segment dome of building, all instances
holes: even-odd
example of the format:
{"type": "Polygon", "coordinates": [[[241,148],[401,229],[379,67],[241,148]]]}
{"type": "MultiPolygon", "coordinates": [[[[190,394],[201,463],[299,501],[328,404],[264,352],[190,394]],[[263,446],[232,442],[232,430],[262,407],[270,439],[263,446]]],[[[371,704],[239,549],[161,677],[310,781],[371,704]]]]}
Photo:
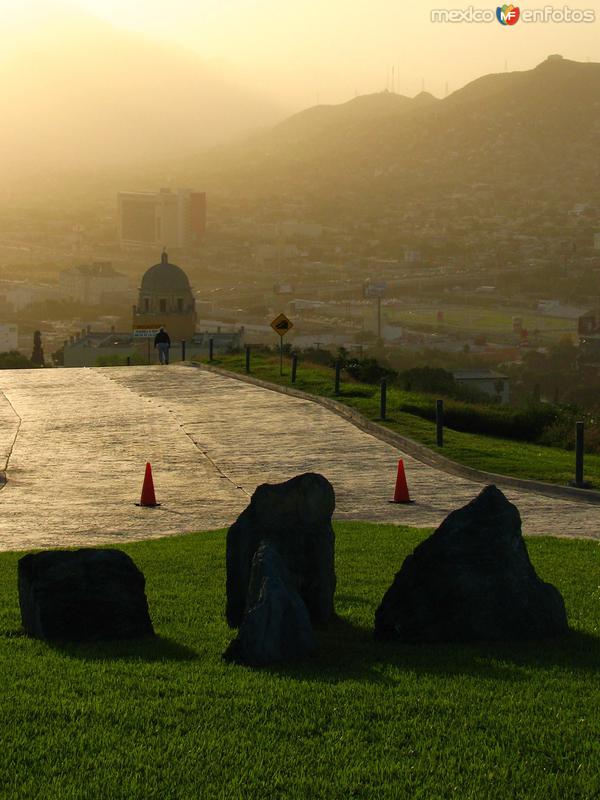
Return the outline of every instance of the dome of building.
{"type": "Polygon", "coordinates": [[[190,292],[190,286],[188,278],[185,272],[179,267],[173,264],[169,263],[167,253],[163,252],[161,258],[161,262],[149,268],[143,276],[141,286],[141,291],[145,293],[167,293],[171,294],[175,293],[190,292]]]}

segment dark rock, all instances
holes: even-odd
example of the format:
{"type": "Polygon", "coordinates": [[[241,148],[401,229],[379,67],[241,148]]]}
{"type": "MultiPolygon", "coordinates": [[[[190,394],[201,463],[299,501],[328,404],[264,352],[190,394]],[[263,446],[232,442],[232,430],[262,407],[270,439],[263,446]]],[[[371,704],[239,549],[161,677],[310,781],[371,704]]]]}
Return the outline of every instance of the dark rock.
{"type": "Polygon", "coordinates": [[[227,536],[227,603],[226,614],[228,623],[232,628],[240,625],[246,604],[252,560],[261,541],[268,541],[274,545],[286,566],[293,588],[300,594],[314,623],[326,622],[333,614],[336,579],[334,567],[334,535],[331,519],[335,506],[334,488],[322,475],[307,473],[280,484],[263,484],[256,489],[249,504],[229,530],[227,536]]]}
{"type": "Polygon", "coordinates": [[[252,666],[261,666],[300,659],[310,654],[315,646],[312,628],[308,611],[300,596],[295,590],[285,564],[272,544],[262,543],[253,558],[249,586],[247,607],[236,639],[232,641],[224,655],[225,660],[252,666]]]}
{"type": "Polygon", "coordinates": [[[32,636],[46,640],[86,641],[130,638],[154,635],[146,598],[144,576],[127,554],[116,549],[80,549],[75,551],[47,551],[27,555],[18,561],[18,588],[23,628],[32,636]]]}
{"type": "Polygon", "coordinates": [[[392,638],[407,642],[523,640],[542,638],[564,634],[568,627],[563,598],[555,587],[540,580],[531,564],[521,532],[521,519],[517,508],[494,486],[488,486],[468,505],[451,513],[436,531],[407,557],[376,612],[375,633],[378,638],[392,638]]]}

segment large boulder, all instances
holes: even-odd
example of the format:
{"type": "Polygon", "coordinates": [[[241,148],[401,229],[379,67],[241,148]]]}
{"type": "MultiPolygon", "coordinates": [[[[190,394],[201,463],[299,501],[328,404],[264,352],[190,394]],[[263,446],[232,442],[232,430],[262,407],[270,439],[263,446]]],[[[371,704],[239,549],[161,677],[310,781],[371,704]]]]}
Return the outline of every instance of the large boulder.
{"type": "Polygon", "coordinates": [[[231,642],[224,655],[225,660],[257,667],[296,660],[308,655],[314,650],[315,644],[309,615],[306,607],[300,596],[295,590],[286,567],[273,544],[262,543],[253,557],[246,608],[237,637],[231,642]]]}
{"type": "Polygon", "coordinates": [[[407,557],[376,612],[375,635],[382,639],[396,639],[406,642],[428,642],[526,640],[560,635],[569,630],[562,596],[555,587],[540,580],[531,564],[521,532],[521,519],[517,508],[494,486],[488,486],[468,505],[451,513],[436,531],[407,557]]]}
{"type": "Polygon", "coordinates": [[[232,628],[240,625],[246,605],[252,561],[261,541],[268,541],[275,546],[286,566],[293,588],[300,594],[314,623],[325,623],[334,613],[334,596],[336,581],[334,566],[334,533],[331,520],[335,505],[334,488],[322,475],[307,473],[280,484],[263,484],[256,489],[249,504],[228,531],[226,551],[227,580],[226,585],[227,600],[226,613],[228,623],[232,628]]]}
{"type": "Polygon", "coordinates": [[[118,549],[85,549],[73,551],[47,551],[27,555],[18,561],[18,587],[22,621],[25,631],[32,636],[45,640],[80,641],[124,639],[154,635],[146,598],[144,576],[128,555],[118,549]]]}

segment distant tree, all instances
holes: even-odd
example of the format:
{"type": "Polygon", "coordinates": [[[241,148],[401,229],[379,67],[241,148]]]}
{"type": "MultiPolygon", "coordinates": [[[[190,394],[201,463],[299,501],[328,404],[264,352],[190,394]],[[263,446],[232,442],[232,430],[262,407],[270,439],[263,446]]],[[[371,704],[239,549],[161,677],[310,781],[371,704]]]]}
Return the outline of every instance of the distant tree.
{"type": "Polygon", "coordinates": [[[38,329],[34,333],[33,346],[33,350],[31,358],[31,363],[36,366],[42,367],[45,366],[43,348],[42,349],[41,333],[38,329]]]}

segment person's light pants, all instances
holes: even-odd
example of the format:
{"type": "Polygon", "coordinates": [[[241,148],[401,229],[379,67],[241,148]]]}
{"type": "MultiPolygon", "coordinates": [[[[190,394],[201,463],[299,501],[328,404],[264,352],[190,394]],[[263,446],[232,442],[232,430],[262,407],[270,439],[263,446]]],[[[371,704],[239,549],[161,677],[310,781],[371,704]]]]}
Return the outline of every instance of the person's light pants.
{"type": "Polygon", "coordinates": [[[169,346],[166,342],[164,343],[158,343],[157,347],[158,351],[160,364],[169,364],[169,346]]]}

